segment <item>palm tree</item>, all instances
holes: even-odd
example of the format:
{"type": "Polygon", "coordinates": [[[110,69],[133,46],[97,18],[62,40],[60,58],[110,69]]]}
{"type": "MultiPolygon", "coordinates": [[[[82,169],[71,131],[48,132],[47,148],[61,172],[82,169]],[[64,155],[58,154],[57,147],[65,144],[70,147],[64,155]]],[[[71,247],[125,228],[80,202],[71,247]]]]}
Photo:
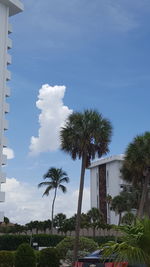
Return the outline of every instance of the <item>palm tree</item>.
{"type": "Polygon", "coordinates": [[[103,214],[98,210],[100,209],[98,209],[94,207],[88,211],[87,214],[87,215],[89,219],[89,226],[92,227],[93,231],[93,239],[95,236],[95,231],[96,227],[97,227],[104,222],[103,218],[103,214]]]}
{"type": "Polygon", "coordinates": [[[83,113],[77,112],[72,113],[68,118],[64,127],[63,126],[60,132],[61,146],[62,150],[71,155],[72,159],[75,160],[78,158],[82,160],[81,169],[80,183],[79,192],[77,213],[76,228],[76,235],[74,251],[74,258],[77,259],[77,254],[79,238],[80,224],[80,218],[81,214],[82,202],[84,183],[85,170],[90,164],[91,160],[95,159],[96,156],[100,157],[105,154],[109,151],[108,146],[110,142],[112,132],[112,128],[111,124],[107,119],[103,118],[101,114],[94,110],[85,110],[83,113]]]}
{"type": "Polygon", "coordinates": [[[127,211],[129,207],[128,208],[127,201],[126,197],[122,194],[119,195],[115,196],[112,200],[111,205],[111,209],[116,212],[119,216],[118,225],[122,224],[121,223],[122,215],[123,212],[127,211]]]}
{"type": "Polygon", "coordinates": [[[52,204],[52,209],[51,218],[52,222],[51,231],[53,234],[53,224],[54,210],[54,206],[57,193],[58,188],[59,189],[64,193],[66,193],[67,189],[66,188],[63,184],[64,183],[68,183],[69,181],[69,176],[68,178],[67,173],[62,170],[62,168],[57,168],[51,167],[43,177],[44,179],[48,179],[48,181],[41,182],[38,186],[39,188],[45,186],[46,186],[46,190],[44,191],[43,196],[48,196],[51,190],[54,190],[54,196],[52,204]]]}
{"type": "Polygon", "coordinates": [[[58,231],[62,231],[63,227],[64,224],[66,219],[66,215],[62,213],[57,213],[59,214],[55,215],[54,220],[54,227],[57,227],[58,231]]]}
{"type": "Polygon", "coordinates": [[[111,241],[106,244],[104,244],[103,250],[104,258],[110,259],[113,254],[113,261],[118,262],[127,262],[130,264],[134,264],[135,266],[138,264],[145,264],[149,267],[150,259],[150,221],[149,219],[145,217],[144,219],[140,220],[136,220],[135,224],[118,227],[118,230],[122,232],[122,236],[120,237],[122,241],[123,242],[117,242],[111,241]]]}
{"type": "Polygon", "coordinates": [[[150,132],[146,132],[142,135],[138,136],[134,138],[133,142],[129,144],[126,150],[124,163],[123,166],[122,170],[123,178],[127,181],[132,182],[134,186],[140,186],[141,188],[141,196],[137,216],[140,218],[144,217],[143,216],[145,206],[146,208],[146,203],[148,203],[149,202],[145,199],[148,197],[148,187],[150,180],[150,132]]]}

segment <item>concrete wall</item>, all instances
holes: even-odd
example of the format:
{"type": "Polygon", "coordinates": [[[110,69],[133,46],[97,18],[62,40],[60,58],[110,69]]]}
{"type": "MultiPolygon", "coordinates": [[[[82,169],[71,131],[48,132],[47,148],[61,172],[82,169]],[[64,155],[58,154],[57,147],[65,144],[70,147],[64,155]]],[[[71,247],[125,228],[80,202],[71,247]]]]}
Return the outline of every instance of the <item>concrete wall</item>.
{"type": "MultiPolygon", "coordinates": [[[[108,194],[112,196],[112,198],[119,194],[121,191],[121,185],[126,183],[121,179],[121,174],[120,170],[122,166],[122,162],[123,162],[119,154],[118,159],[117,159],[116,155],[113,160],[113,157],[103,160],[105,159],[99,160],[97,164],[95,162],[93,165],[90,169],[90,180],[91,200],[91,208],[94,207],[99,208],[99,186],[98,179],[99,173],[98,168],[101,164],[106,164],[106,195],[108,195],[108,194]]],[[[118,224],[118,221],[119,217],[115,212],[110,210],[109,205],[107,205],[107,223],[114,224],[118,224]]]]}
{"type": "MultiPolygon", "coordinates": [[[[11,27],[8,22],[9,16],[15,15],[21,11],[23,7],[22,3],[18,0],[0,0],[0,202],[3,202],[5,200],[5,196],[4,192],[1,192],[1,184],[5,182],[6,180],[6,176],[3,172],[2,170],[2,166],[6,164],[7,160],[7,158],[3,153],[3,148],[7,146],[7,140],[4,134],[4,131],[8,129],[8,123],[5,117],[5,114],[9,112],[9,105],[6,100],[7,97],[10,96],[10,90],[8,87],[8,82],[11,78],[11,74],[9,70],[8,69],[8,65],[11,64],[11,57],[8,53],[8,50],[12,47],[12,43],[8,36],[11,32],[11,27]]],[[[3,219],[3,214],[4,213],[0,212],[0,223],[3,219]]]]}
{"type": "MultiPolygon", "coordinates": [[[[5,182],[5,175],[2,171],[2,166],[6,164],[6,156],[3,155],[3,147],[7,147],[7,141],[4,135],[4,131],[7,130],[7,126],[8,124],[6,121],[5,117],[5,113],[8,111],[8,107],[6,103],[6,83],[10,78],[10,74],[7,70],[7,61],[8,57],[9,57],[7,53],[8,33],[8,24],[9,8],[1,3],[0,4],[0,188],[2,182],[5,182]]],[[[4,193],[0,191],[0,202],[4,201],[5,197],[4,193]]],[[[0,217],[0,222],[3,218],[3,215],[1,212],[0,217]]]]}

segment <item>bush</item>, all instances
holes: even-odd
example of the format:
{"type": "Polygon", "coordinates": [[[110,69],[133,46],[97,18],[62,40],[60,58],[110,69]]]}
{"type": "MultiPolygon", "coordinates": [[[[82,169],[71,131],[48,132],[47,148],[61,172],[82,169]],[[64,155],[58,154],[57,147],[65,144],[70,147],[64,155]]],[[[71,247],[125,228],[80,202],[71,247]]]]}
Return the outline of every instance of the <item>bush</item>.
{"type": "Polygon", "coordinates": [[[16,252],[15,259],[15,267],[36,267],[36,257],[32,248],[27,244],[23,244],[19,246],[16,252]]]}
{"type": "Polygon", "coordinates": [[[43,249],[40,253],[39,262],[38,267],[59,267],[60,261],[60,259],[58,251],[56,248],[45,248],[47,249],[43,249]]]}
{"type": "Polygon", "coordinates": [[[41,234],[36,234],[38,235],[33,235],[33,242],[39,243],[38,244],[38,246],[45,247],[55,247],[58,243],[64,239],[64,236],[55,235],[41,234]]]}
{"type": "Polygon", "coordinates": [[[1,235],[0,238],[0,250],[13,250],[13,251],[17,249],[20,244],[25,243],[29,243],[30,241],[30,236],[20,235],[1,235]]]}
{"type": "MultiPolygon", "coordinates": [[[[69,250],[73,250],[74,245],[75,237],[67,237],[63,239],[56,247],[58,250],[60,254],[63,259],[65,258],[68,251],[69,250]]],[[[91,239],[84,237],[80,237],[79,242],[79,251],[93,252],[94,250],[98,249],[98,244],[96,242],[91,239]]]]}
{"type": "MultiPolygon", "coordinates": [[[[67,264],[68,263],[70,266],[72,262],[73,262],[74,258],[74,251],[72,250],[68,250],[66,254],[65,260],[67,264]]],[[[82,258],[88,255],[90,253],[88,252],[84,250],[85,251],[78,251],[78,258],[82,258]]]]}
{"type": "MultiPolygon", "coordinates": [[[[0,238],[0,250],[13,250],[13,251],[17,249],[19,245],[23,244],[21,243],[26,243],[30,244],[31,235],[10,235],[6,234],[8,235],[1,235],[0,238]]],[[[45,234],[41,234],[37,235],[33,235],[32,237],[32,241],[38,243],[38,246],[45,247],[52,247],[57,245],[60,241],[64,239],[64,236],[53,235],[45,234]]]]}
{"type": "Polygon", "coordinates": [[[97,242],[100,247],[101,245],[107,243],[109,241],[115,241],[115,236],[98,236],[93,238],[92,239],[96,242],[97,242]]]}
{"type": "Polygon", "coordinates": [[[0,266],[7,267],[13,267],[14,265],[14,253],[9,251],[0,251],[0,266]]]}

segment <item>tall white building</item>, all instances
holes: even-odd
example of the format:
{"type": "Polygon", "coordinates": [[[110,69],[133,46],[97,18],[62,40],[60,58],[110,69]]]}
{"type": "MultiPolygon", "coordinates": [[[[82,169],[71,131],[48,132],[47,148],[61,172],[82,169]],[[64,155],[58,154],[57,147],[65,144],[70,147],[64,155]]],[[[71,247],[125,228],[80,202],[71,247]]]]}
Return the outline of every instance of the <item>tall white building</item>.
{"type": "MultiPolygon", "coordinates": [[[[6,164],[7,157],[3,154],[3,148],[7,146],[7,142],[6,138],[4,134],[4,131],[8,129],[8,122],[5,118],[5,114],[9,112],[9,106],[7,102],[6,103],[6,98],[10,96],[10,90],[7,83],[10,79],[11,78],[11,74],[7,67],[11,62],[11,57],[8,52],[8,51],[12,46],[12,42],[10,38],[9,39],[9,35],[12,31],[11,26],[9,23],[9,17],[14,15],[22,11],[23,9],[23,4],[18,0],[0,0],[0,202],[3,202],[5,199],[5,193],[1,191],[1,184],[5,182],[6,177],[2,170],[2,166],[6,164]]],[[[0,221],[4,220],[3,219],[3,212],[0,212],[0,221]]]]}
{"type": "Polygon", "coordinates": [[[121,169],[124,157],[123,155],[115,155],[117,156],[113,156],[103,159],[101,159],[97,161],[92,163],[90,167],[90,180],[91,186],[90,184],[91,194],[91,208],[95,207],[102,211],[104,215],[105,221],[110,224],[118,224],[118,216],[114,211],[110,210],[110,206],[107,202],[106,199],[109,194],[112,198],[120,194],[120,193],[123,189],[124,186],[126,186],[125,182],[122,180],[121,175],[120,169],[121,169]]]}

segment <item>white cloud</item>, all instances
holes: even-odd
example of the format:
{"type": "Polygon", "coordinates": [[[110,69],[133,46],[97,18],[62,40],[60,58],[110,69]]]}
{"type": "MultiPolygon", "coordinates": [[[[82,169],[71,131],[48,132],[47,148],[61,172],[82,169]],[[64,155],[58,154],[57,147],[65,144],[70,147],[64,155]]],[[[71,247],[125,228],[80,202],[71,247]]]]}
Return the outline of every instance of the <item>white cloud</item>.
{"type": "MultiPolygon", "coordinates": [[[[53,190],[48,197],[42,197],[43,192],[45,188],[38,189],[36,185],[34,186],[27,183],[23,183],[14,178],[7,178],[6,184],[2,184],[2,191],[6,191],[6,198],[5,203],[1,203],[0,208],[4,211],[5,215],[9,218],[11,222],[17,223],[24,224],[32,220],[40,220],[42,221],[51,218],[51,208],[53,196],[53,190]]],[[[68,187],[68,191],[66,194],[58,193],[55,204],[55,214],[62,212],[68,216],[66,217],[71,217],[75,213],[77,209],[78,191],[68,187]]],[[[84,191],[83,202],[83,206],[82,211],[85,212],[90,209],[90,192],[89,188],[85,188],[84,191]]]]}
{"type": "Polygon", "coordinates": [[[15,157],[14,152],[11,148],[5,147],[7,148],[3,148],[3,152],[7,157],[7,159],[13,159],[15,157]]]}
{"type": "Polygon", "coordinates": [[[30,153],[34,155],[38,154],[42,152],[51,151],[58,149],[59,145],[59,135],[60,127],[62,127],[69,114],[71,114],[72,110],[71,110],[66,106],[63,104],[63,100],[66,88],[65,86],[50,86],[47,84],[42,86],[42,87],[39,91],[38,100],[36,103],[37,108],[41,110],[41,112],[39,116],[39,122],[40,126],[38,134],[38,137],[31,136],[30,153]]]}

